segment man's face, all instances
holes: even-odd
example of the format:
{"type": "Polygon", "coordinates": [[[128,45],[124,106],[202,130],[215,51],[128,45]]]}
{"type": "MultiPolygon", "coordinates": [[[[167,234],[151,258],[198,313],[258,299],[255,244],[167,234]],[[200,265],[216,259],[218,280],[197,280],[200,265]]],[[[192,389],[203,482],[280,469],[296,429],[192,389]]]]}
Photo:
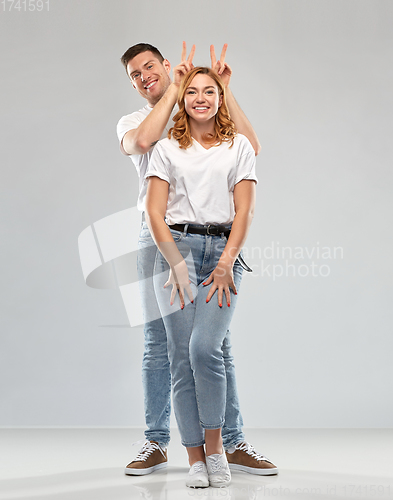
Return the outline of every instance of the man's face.
{"type": "Polygon", "coordinates": [[[139,92],[139,94],[147,100],[151,106],[154,106],[161,98],[170,84],[171,82],[169,75],[170,69],[170,63],[166,59],[161,63],[153,53],[148,51],[139,54],[129,61],[127,65],[127,72],[135,89],[139,92]]]}

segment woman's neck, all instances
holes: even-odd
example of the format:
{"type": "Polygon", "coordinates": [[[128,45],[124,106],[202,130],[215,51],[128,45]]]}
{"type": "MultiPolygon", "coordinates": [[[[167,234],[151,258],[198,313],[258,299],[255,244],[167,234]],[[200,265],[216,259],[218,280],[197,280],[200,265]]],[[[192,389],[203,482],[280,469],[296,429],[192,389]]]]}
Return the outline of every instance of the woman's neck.
{"type": "Polygon", "coordinates": [[[211,143],[205,143],[204,139],[208,136],[214,135],[214,125],[215,119],[214,117],[207,122],[198,122],[190,118],[190,124],[191,134],[193,138],[203,145],[210,146],[214,145],[211,143]]]}

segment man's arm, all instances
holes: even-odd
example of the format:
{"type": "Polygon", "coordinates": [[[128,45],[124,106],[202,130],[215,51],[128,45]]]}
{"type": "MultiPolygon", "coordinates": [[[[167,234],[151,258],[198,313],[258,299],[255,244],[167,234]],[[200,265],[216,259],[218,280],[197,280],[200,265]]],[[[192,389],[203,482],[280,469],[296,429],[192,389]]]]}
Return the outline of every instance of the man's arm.
{"type": "Polygon", "coordinates": [[[234,122],[238,132],[246,136],[250,142],[255,152],[255,156],[259,154],[262,149],[255,131],[244,113],[234,97],[229,87],[229,84],[232,73],[230,66],[225,61],[225,57],[227,48],[227,44],[224,44],[221,54],[220,59],[216,60],[215,50],[213,45],[210,46],[211,64],[212,69],[217,72],[226,88],[226,99],[231,118],[234,122]]]}
{"type": "Polygon", "coordinates": [[[178,93],[178,87],[172,82],[163,96],[148,115],[137,128],[130,130],[125,134],[121,144],[126,155],[139,154],[144,154],[148,152],[160,138],[170,117],[173,108],[176,102],[178,93]]]}
{"type": "Polygon", "coordinates": [[[226,97],[227,103],[231,118],[234,121],[237,131],[247,137],[251,144],[255,152],[256,157],[260,153],[261,149],[261,146],[256,133],[248,119],[233,96],[232,92],[228,86],[226,89],[226,97]]]}

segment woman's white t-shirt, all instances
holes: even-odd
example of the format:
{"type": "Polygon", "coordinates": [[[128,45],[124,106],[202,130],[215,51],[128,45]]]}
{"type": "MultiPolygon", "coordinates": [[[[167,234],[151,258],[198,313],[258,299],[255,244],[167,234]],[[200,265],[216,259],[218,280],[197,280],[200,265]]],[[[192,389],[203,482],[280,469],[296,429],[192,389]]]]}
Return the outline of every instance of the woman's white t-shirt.
{"type": "Polygon", "coordinates": [[[194,139],[192,145],[186,149],[181,149],[177,140],[173,139],[163,139],[157,143],[150,159],[145,179],[154,175],[169,183],[169,190],[166,217],[166,221],[170,225],[178,223],[211,224],[227,224],[233,221],[235,214],[233,196],[233,191],[236,184],[245,179],[257,182],[255,171],[255,152],[247,138],[240,134],[236,134],[232,148],[228,142],[206,149],[194,139]]]}

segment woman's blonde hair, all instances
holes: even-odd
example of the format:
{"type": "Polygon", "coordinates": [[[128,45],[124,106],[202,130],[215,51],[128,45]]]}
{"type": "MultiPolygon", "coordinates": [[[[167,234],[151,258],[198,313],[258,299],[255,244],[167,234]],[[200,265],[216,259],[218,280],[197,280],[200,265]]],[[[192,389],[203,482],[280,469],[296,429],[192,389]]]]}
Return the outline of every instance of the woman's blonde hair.
{"type": "Polygon", "coordinates": [[[226,102],[225,88],[218,74],[208,67],[197,67],[186,74],[179,89],[178,102],[179,111],[173,118],[175,123],[168,133],[168,138],[172,137],[178,141],[180,148],[186,149],[192,145],[192,139],[189,121],[189,117],[185,110],[184,98],[186,91],[192,80],[198,74],[206,74],[214,80],[218,87],[219,93],[222,97],[222,102],[215,117],[214,133],[204,137],[205,142],[212,143],[217,146],[224,142],[230,142],[232,148],[234,139],[237,132],[234,122],[231,120],[228,108],[226,102]]]}

